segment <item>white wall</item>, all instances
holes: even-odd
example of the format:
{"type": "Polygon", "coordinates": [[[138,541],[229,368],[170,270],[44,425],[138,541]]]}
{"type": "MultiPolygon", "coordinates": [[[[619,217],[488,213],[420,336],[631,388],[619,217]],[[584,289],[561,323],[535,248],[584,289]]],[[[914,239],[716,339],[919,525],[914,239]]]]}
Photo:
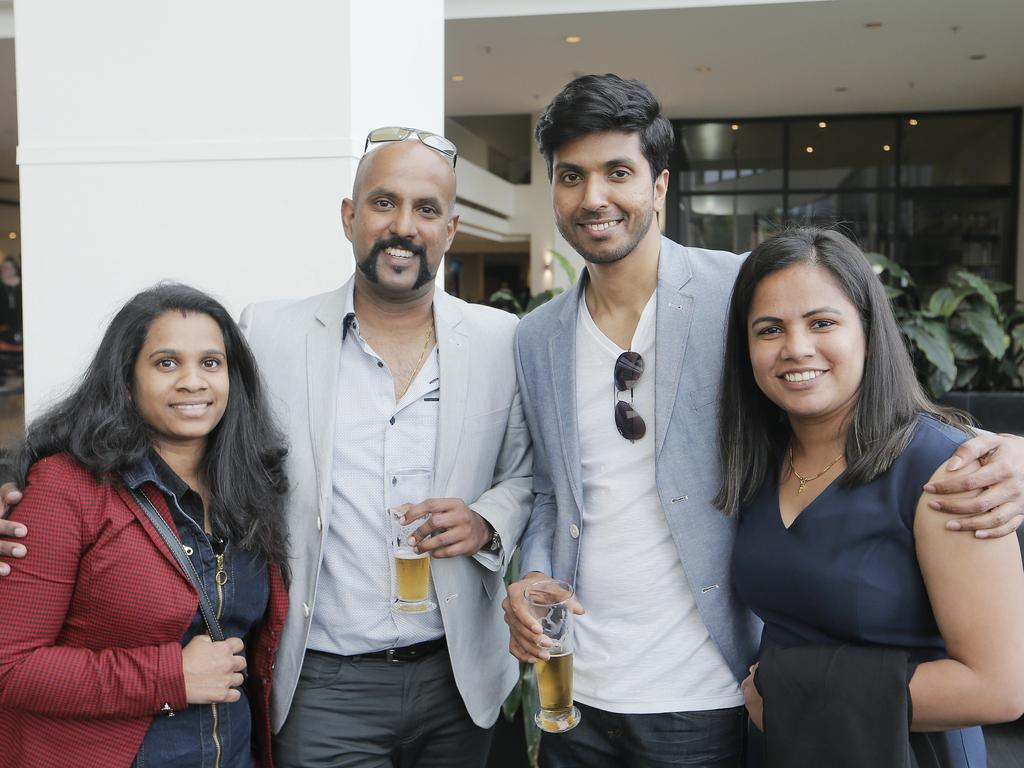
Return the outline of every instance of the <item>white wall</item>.
{"type": "Polygon", "coordinates": [[[26,406],[30,416],[83,369],[113,311],[136,290],[163,279],[183,280],[220,296],[236,315],[248,301],[317,293],[339,285],[352,271],[351,253],[340,226],[339,205],[349,188],[366,132],[378,125],[411,125],[438,131],[443,127],[443,0],[402,0],[384,5],[350,0],[314,0],[286,5],[266,0],[182,1],[163,5],[126,0],[30,0],[16,8],[22,231],[25,283],[26,406]]]}

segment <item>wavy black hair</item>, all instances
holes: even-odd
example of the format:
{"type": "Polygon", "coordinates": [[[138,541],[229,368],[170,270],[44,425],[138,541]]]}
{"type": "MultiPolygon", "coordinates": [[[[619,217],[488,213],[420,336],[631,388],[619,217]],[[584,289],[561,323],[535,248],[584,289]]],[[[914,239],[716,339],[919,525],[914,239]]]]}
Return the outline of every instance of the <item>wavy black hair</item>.
{"type": "Polygon", "coordinates": [[[674,140],[674,132],[670,121],[662,115],[659,102],[646,85],[638,80],[626,80],[614,74],[597,75],[592,74],[579,77],[567,84],[545,109],[538,120],[535,131],[538,147],[546,162],[549,182],[553,173],[553,155],[562,146],[569,142],[594,133],[616,130],[638,133],[642,152],[650,167],[653,181],[667,167],[674,140]]]}
{"type": "Polygon", "coordinates": [[[855,403],[849,415],[845,444],[847,467],[842,483],[845,488],[868,483],[889,469],[911,440],[919,414],[927,414],[970,433],[969,421],[963,413],[930,402],[919,383],[884,287],[859,248],[839,231],[802,226],[782,232],[755,248],[741,267],[734,286],[727,319],[727,333],[719,416],[719,451],[722,468],[722,482],[713,503],[728,515],[751,501],[767,479],[777,480],[791,432],[784,412],[761,391],[754,378],[748,347],[748,316],[757,285],[769,275],[798,264],[816,265],[828,271],[858,312],[867,345],[863,377],[855,403]]]}
{"type": "Polygon", "coordinates": [[[119,310],[105,331],[96,354],[72,392],[31,423],[16,459],[20,487],[25,487],[28,470],[36,460],[65,451],[98,478],[111,481],[120,472],[136,466],[153,447],[152,433],[131,400],[135,364],[153,322],[167,312],[203,313],[215,321],[223,333],[229,380],[229,396],[223,417],[208,437],[203,464],[211,520],[239,547],[258,554],[287,571],[288,539],[283,507],[287,488],[284,462],[287,451],[284,438],[274,422],[254,357],[238,326],[220,303],[197,289],[180,284],[163,283],[138,293],[119,310]]]}

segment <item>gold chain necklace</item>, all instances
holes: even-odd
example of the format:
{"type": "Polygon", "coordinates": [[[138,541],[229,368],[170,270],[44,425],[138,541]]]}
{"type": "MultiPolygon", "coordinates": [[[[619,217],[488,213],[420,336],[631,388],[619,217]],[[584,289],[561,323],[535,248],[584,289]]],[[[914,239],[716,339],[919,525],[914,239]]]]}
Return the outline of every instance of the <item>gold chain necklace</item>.
{"type": "Polygon", "coordinates": [[[806,484],[819,478],[831,469],[843,457],[845,453],[841,453],[822,470],[818,473],[810,477],[804,477],[799,474],[795,468],[793,450],[792,445],[789,448],[789,465],[791,473],[799,480],[798,495],[804,491],[806,484]]]}
{"type": "Polygon", "coordinates": [[[412,383],[424,362],[428,351],[431,347],[431,342],[434,337],[434,329],[433,314],[429,320],[423,348],[415,365],[410,374],[409,380],[402,392],[396,395],[398,400],[402,398],[412,383]]]}

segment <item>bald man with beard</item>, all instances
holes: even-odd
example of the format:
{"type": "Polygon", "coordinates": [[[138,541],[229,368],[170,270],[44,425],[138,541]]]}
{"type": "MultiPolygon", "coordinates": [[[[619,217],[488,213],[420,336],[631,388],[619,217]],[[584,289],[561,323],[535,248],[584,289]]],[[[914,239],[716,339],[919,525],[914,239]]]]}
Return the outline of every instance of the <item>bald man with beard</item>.
{"type": "Polygon", "coordinates": [[[280,766],[368,768],[484,766],[498,708],[518,678],[500,608],[505,592],[502,576],[532,506],[530,443],[519,398],[512,355],[516,317],[491,308],[466,304],[436,288],[434,277],[456,233],[454,147],[440,136],[409,129],[380,129],[371,133],[350,197],[342,203],[343,228],[354,249],[354,277],[334,291],[302,300],[256,304],[244,310],[241,320],[292,446],[287,467],[292,489],[288,507],[292,560],[289,613],[277,657],[271,693],[276,762],[280,766]],[[417,550],[431,554],[431,595],[438,611],[407,615],[393,613],[387,491],[400,467],[433,469],[433,492],[405,516],[427,520],[417,531],[417,550]]]}

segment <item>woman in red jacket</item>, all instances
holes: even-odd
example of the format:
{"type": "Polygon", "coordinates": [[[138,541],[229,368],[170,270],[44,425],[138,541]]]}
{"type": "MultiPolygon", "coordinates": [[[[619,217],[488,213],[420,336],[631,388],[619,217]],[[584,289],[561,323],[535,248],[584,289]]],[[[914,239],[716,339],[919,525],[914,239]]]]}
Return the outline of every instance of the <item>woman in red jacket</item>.
{"type": "Polygon", "coordinates": [[[203,293],[182,285],[161,285],[136,295],[113,319],[90,366],[73,392],[30,425],[19,464],[24,497],[11,516],[28,524],[27,555],[4,581],[0,612],[0,766],[133,766],[241,768],[272,765],[268,711],[271,668],[286,610],[287,539],[282,511],[286,486],[283,441],[272,421],[254,360],[236,324],[221,305],[203,293]]]}

